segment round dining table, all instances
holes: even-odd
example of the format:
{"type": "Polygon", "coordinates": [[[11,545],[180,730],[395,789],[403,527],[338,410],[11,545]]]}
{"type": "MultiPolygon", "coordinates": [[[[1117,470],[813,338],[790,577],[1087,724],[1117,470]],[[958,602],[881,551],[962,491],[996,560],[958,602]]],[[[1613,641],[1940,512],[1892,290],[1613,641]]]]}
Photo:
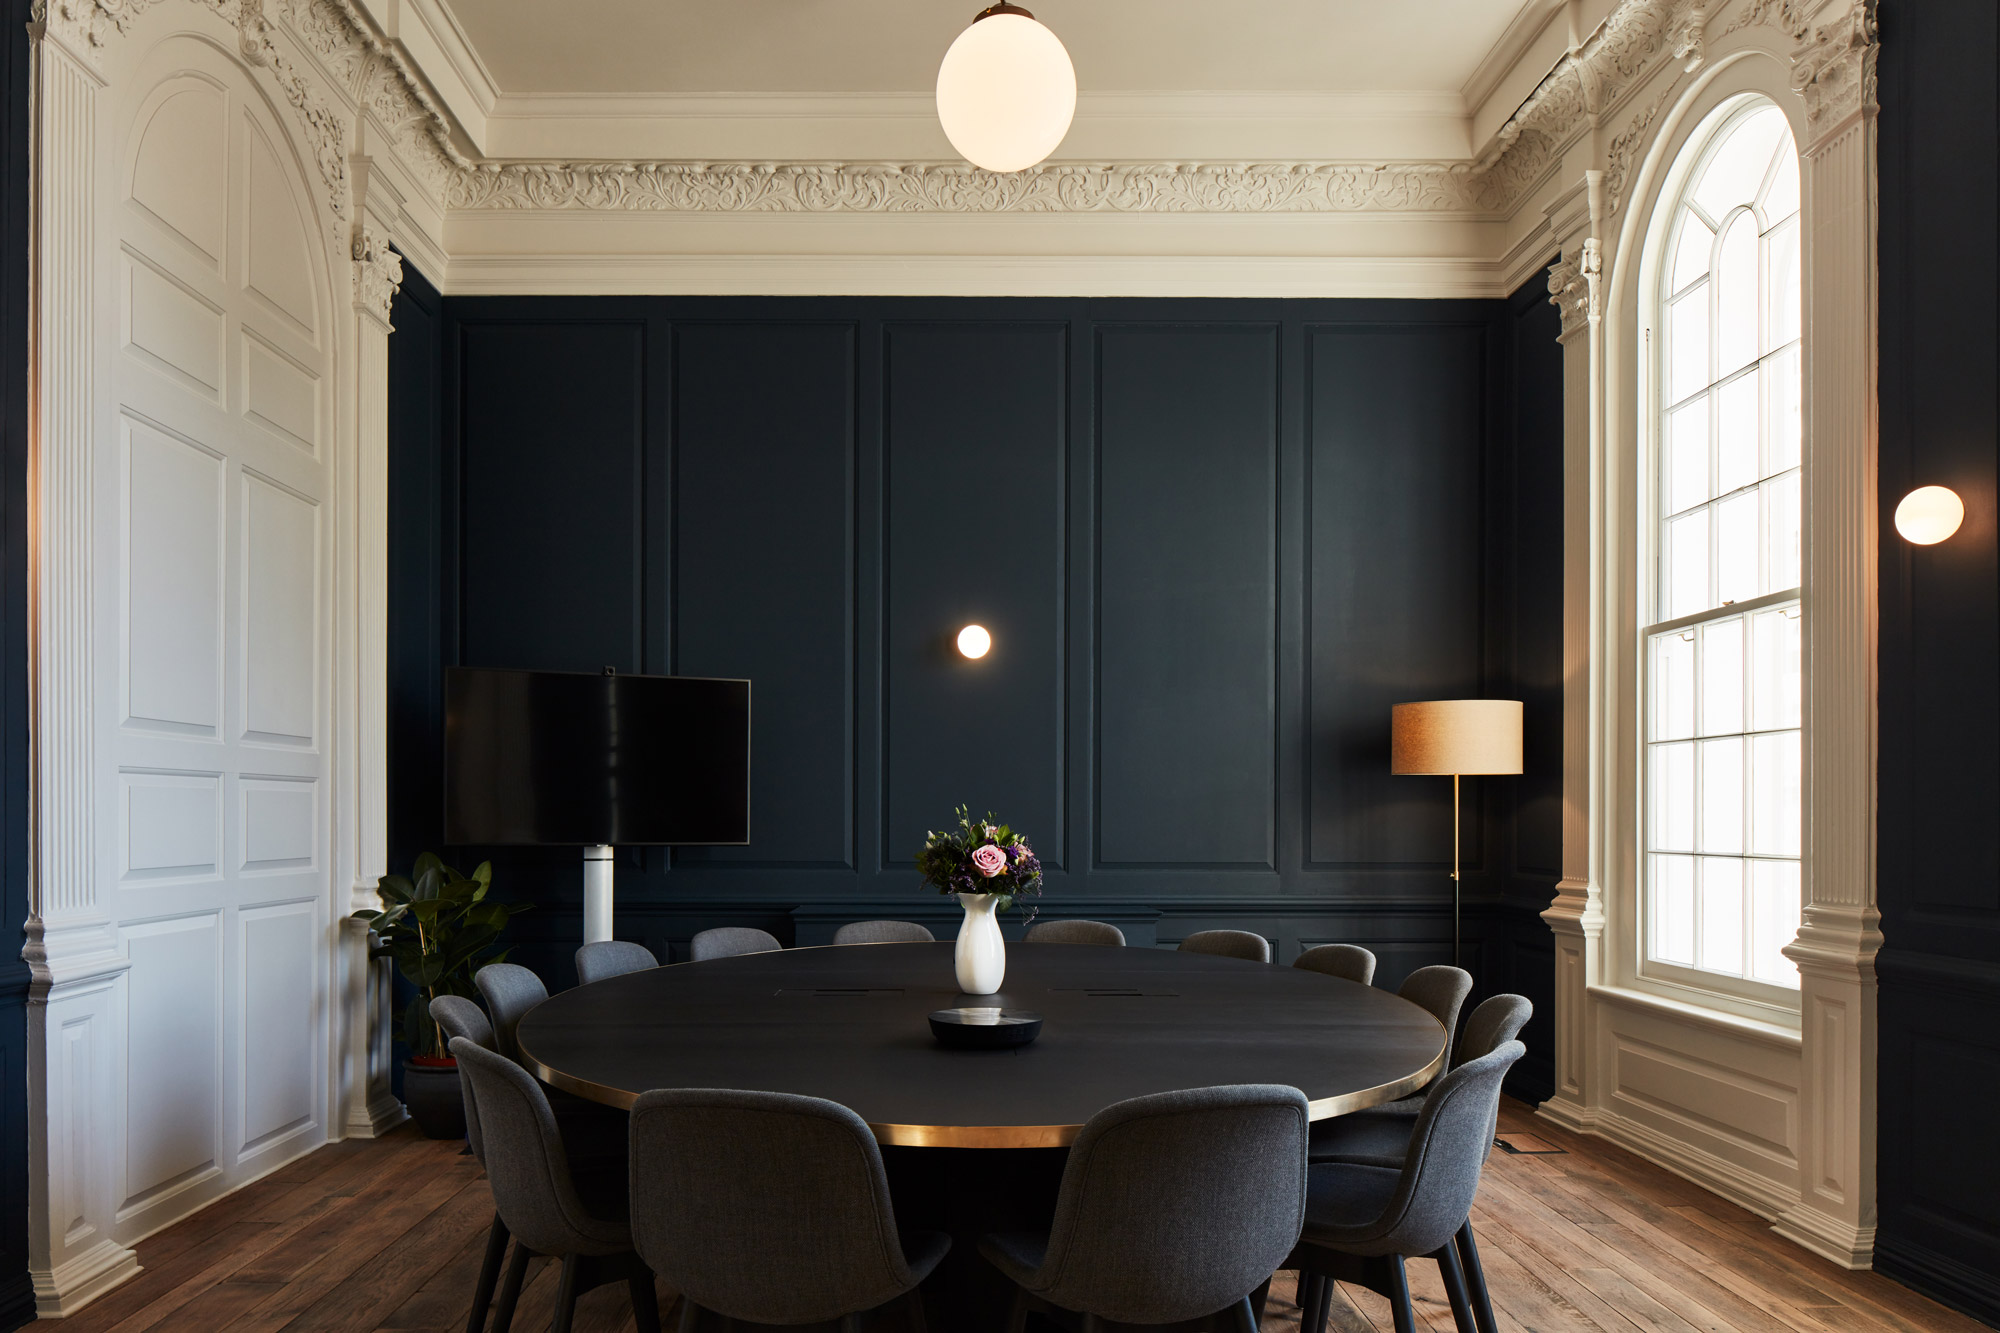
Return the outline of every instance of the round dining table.
{"type": "Polygon", "coordinates": [[[1446,1034],[1435,1016],[1392,993],[1302,969],[1187,952],[1065,944],[1010,944],[1004,985],[996,996],[968,997],[957,989],[951,942],[800,948],[666,966],[603,980],[552,996],[525,1015],[516,1034],[523,1063],[545,1082],[586,1098],[627,1109],[650,1088],[721,1088],[777,1091],[826,1098],[855,1110],[883,1146],[899,1225],[951,1232],[954,1251],[924,1287],[938,1328],[998,1327],[1008,1301],[1005,1282],[976,1258],[977,1235],[992,1230],[1046,1229],[1069,1145],[1091,1115],[1118,1101],[1153,1093],[1225,1084],[1278,1083],[1302,1089],[1316,1121],[1392,1101],[1426,1085],[1442,1069],[1446,1034]],[[1033,1010],[1045,1020],[1036,1041],[1013,1049],[971,1050],[940,1046],[926,1019],[934,1011],[965,1005],[1033,1010]]]}

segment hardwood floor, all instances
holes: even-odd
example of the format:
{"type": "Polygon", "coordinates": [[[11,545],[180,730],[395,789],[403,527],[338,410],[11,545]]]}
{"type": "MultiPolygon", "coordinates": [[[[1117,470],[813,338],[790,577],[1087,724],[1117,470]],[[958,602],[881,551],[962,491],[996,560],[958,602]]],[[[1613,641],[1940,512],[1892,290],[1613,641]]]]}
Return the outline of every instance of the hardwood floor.
{"type": "MultiPolygon", "coordinates": [[[[1758,1218],[1622,1151],[1547,1127],[1511,1101],[1503,1106],[1501,1136],[1526,1154],[1492,1153],[1475,1210],[1475,1224],[1501,1328],[1509,1333],[1976,1333],[1986,1327],[1871,1273],[1847,1273],[1773,1236],[1758,1218]]],[[[143,1273],[63,1323],[62,1333],[138,1333],[146,1329],[238,1333],[462,1331],[493,1207],[481,1170],[457,1145],[425,1141],[406,1128],[379,1141],[347,1141],[320,1150],[138,1245],[143,1273]]],[[[1369,1293],[1343,1287],[1329,1327],[1343,1333],[1389,1333],[1387,1304],[1369,1293]]],[[[619,1284],[583,1297],[576,1333],[621,1333],[632,1328],[627,1295],[619,1284]]],[[[1409,1266],[1424,1331],[1446,1333],[1454,1327],[1433,1265],[1416,1261],[1409,1266]]],[[[513,1327],[535,1333],[548,1327],[555,1290],[554,1267],[537,1261],[513,1327]]],[[[1297,1333],[1288,1273],[1274,1287],[1265,1333],[1297,1333]]]]}

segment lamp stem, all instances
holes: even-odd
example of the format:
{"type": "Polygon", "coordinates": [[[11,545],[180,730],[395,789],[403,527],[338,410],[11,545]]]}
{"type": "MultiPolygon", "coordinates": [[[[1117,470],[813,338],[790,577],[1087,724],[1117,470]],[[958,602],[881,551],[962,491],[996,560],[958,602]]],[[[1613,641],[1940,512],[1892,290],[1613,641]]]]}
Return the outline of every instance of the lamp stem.
{"type": "Polygon", "coordinates": [[[1462,967],[1461,958],[1460,905],[1461,891],[1460,868],[1460,775],[1453,773],[1453,832],[1454,852],[1452,876],[1453,886],[1453,967],[1462,967]]]}

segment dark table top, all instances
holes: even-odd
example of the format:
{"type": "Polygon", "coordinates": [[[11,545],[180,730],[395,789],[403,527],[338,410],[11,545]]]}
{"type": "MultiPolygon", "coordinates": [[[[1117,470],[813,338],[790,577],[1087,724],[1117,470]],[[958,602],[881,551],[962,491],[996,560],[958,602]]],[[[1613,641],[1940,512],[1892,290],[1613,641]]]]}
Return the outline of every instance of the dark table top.
{"type": "Polygon", "coordinates": [[[993,997],[964,997],[954,979],[951,942],[794,949],[651,969],[552,996],[527,1014],[518,1031],[524,1062],[545,1081],[594,1100],[628,1108],[646,1089],[705,1087],[779,1091],[823,1097],[853,1108],[885,1144],[942,1147],[1054,1147],[1069,1144],[1089,1117],[1114,1102],[1144,1094],[1222,1084],[1277,1083],[1300,1087],[1318,1120],[1391,1101],[1427,1084],[1443,1062],[1444,1032],[1433,1015],[1394,994],[1300,969],[1190,953],[1062,944],[1009,944],[1005,987],[993,997]],[[933,1010],[976,1004],[1035,1010],[1046,1020],[1038,1041],[1016,1050],[970,1051],[939,1047],[926,1021],[933,1010]]]}

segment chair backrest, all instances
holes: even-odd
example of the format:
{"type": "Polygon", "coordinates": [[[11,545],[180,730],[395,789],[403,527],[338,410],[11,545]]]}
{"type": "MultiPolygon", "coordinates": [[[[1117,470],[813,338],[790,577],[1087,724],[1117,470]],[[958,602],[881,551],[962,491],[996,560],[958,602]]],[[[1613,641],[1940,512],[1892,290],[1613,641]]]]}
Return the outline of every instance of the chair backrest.
{"type": "Polygon", "coordinates": [[[1316,946],[1301,953],[1294,961],[1294,966],[1365,985],[1371,985],[1377,962],[1375,955],[1366,948],[1348,944],[1337,943],[1316,946]]]}
{"type": "Polygon", "coordinates": [[[617,976],[658,967],[658,960],[646,946],[630,941],[611,940],[586,943],[576,951],[575,962],[580,984],[587,984],[617,976]]]}
{"type": "Polygon", "coordinates": [[[1299,1089],[1277,1085],[1235,1085],[1157,1094],[1116,1103],[1092,1117],[1077,1136],[1065,1168],[1037,1293],[1060,1307],[1132,1324],[1166,1324],[1205,1316],[1241,1300],[1281,1265],[1298,1239],[1304,1219],[1308,1103],[1299,1089]]]}
{"type": "MultiPolygon", "coordinates": [[[[428,1007],[431,1018],[444,1030],[448,1050],[451,1039],[464,1039],[487,1050],[493,1050],[495,1039],[493,1030],[484,1012],[470,999],[452,994],[434,998],[428,1007]]],[[[462,1077],[460,1081],[466,1121],[468,1146],[477,1160],[484,1162],[483,1142],[470,1081],[462,1077]]]]}
{"type": "Polygon", "coordinates": [[[1504,1043],[1516,1039],[1533,1012],[1532,1003],[1525,997],[1515,994],[1499,994],[1487,998],[1467,1017],[1463,1031],[1454,1049],[1453,1060],[1459,1064],[1487,1055],[1504,1043]]]}
{"type": "Polygon", "coordinates": [[[745,927],[723,927],[701,931],[691,940],[691,960],[696,962],[748,954],[778,950],[783,947],[776,937],[760,929],[745,927]]]}
{"type": "Polygon", "coordinates": [[[1251,932],[1228,929],[1218,929],[1198,932],[1188,936],[1179,943],[1178,951],[1192,952],[1229,957],[1264,963],[1271,962],[1269,941],[1264,937],[1251,932]]]}
{"type": "Polygon", "coordinates": [[[1461,1007],[1473,984],[1470,975],[1461,969],[1444,965],[1432,965],[1417,969],[1408,975],[1399,989],[1399,995],[1425,1009],[1440,1021],[1445,1031],[1444,1069],[1452,1067],[1453,1046],[1461,1007]]]}
{"type": "Polygon", "coordinates": [[[1114,925],[1097,921],[1080,919],[1037,921],[1029,926],[1023,940],[1029,943],[1064,943],[1122,947],[1126,944],[1122,931],[1114,925]]]}
{"type": "Polygon", "coordinates": [[[629,1231],[621,1221],[591,1217],[576,1194],[561,1134],[540,1084],[512,1061],[463,1037],[453,1039],[449,1048],[459,1064],[461,1078],[469,1082],[487,1153],[484,1161],[499,1214],[517,1242],[540,1254],[614,1254],[630,1248],[629,1231]]]}
{"type": "Polygon", "coordinates": [[[1425,1255],[1444,1247],[1466,1223],[1493,1140],[1503,1080],[1509,1068],[1525,1053],[1525,1045],[1512,1039],[1446,1073],[1427,1095],[1411,1136],[1396,1192],[1382,1215],[1382,1232],[1366,1247],[1371,1254],[1425,1255]]]}
{"type": "Polygon", "coordinates": [[[701,1307],[737,1320],[784,1325],[820,1322],[884,1304],[915,1285],[899,1237],[879,1148],[867,1125],[851,1109],[817,1098],[770,1092],[675,1089],[643,1093],[631,1112],[630,1139],[634,1246],[653,1273],[701,1307]]]}
{"type": "Polygon", "coordinates": [[[548,991],[539,976],[526,967],[508,963],[494,963],[481,968],[475,973],[474,982],[484,1000],[494,1034],[493,1050],[507,1059],[518,1061],[519,1055],[516,1033],[520,1022],[527,1012],[548,997],[548,991]]]}
{"type": "Polygon", "coordinates": [[[834,945],[884,943],[924,943],[936,940],[933,932],[919,923],[889,920],[845,923],[836,930],[833,940],[834,945]]]}

